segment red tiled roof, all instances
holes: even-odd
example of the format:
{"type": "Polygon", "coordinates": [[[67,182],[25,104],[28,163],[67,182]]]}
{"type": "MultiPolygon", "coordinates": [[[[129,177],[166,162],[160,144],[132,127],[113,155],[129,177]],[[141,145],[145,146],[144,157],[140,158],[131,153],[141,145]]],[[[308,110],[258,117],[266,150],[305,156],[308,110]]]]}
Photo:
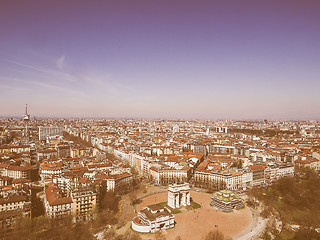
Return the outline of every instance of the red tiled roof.
{"type": "Polygon", "coordinates": [[[251,166],[247,166],[253,171],[260,171],[265,169],[266,167],[262,165],[249,165],[251,166]]]}
{"type": "Polygon", "coordinates": [[[26,199],[26,196],[16,195],[14,195],[7,198],[4,198],[0,199],[0,205],[4,204],[17,202],[26,201],[27,197],[26,199]]]}
{"type": "Polygon", "coordinates": [[[72,198],[70,197],[62,197],[58,188],[56,188],[50,184],[48,188],[45,190],[46,196],[47,201],[48,201],[50,206],[53,206],[67,204],[71,204],[72,202],[72,198]]]}

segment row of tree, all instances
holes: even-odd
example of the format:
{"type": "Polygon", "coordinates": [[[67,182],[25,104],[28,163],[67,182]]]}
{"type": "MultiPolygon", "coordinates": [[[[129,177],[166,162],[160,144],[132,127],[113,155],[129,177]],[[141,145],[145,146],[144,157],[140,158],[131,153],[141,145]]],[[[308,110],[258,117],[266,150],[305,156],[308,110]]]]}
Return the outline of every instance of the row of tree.
{"type": "Polygon", "coordinates": [[[193,181],[194,186],[207,189],[210,191],[215,191],[219,190],[226,189],[226,185],[225,181],[221,180],[215,180],[211,181],[207,178],[202,179],[196,178],[193,181]]]}
{"type": "Polygon", "coordinates": [[[172,176],[160,175],[159,180],[160,184],[164,185],[176,183],[182,183],[187,181],[188,180],[186,176],[172,176]]]}

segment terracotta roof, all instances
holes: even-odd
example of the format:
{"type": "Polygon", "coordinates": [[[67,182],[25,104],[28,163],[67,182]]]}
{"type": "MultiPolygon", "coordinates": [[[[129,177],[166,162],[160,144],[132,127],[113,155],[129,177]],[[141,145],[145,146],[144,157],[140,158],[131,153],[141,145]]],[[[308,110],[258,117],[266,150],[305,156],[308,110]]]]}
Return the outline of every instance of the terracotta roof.
{"type": "Polygon", "coordinates": [[[266,167],[262,165],[250,165],[252,166],[247,166],[253,171],[260,171],[265,169],[266,167]]]}
{"type": "Polygon", "coordinates": [[[95,175],[95,178],[98,179],[108,179],[109,178],[108,175],[107,175],[104,173],[99,173],[95,175]]]}
{"type": "Polygon", "coordinates": [[[157,168],[152,166],[151,168],[150,166],[150,170],[158,172],[160,170],[157,168]]]}
{"type": "Polygon", "coordinates": [[[12,182],[12,184],[25,183],[29,183],[33,182],[29,179],[13,179],[12,182]]]}
{"type": "Polygon", "coordinates": [[[77,182],[82,183],[91,183],[91,180],[90,180],[86,178],[82,178],[77,182]]]}
{"type": "Polygon", "coordinates": [[[55,153],[58,151],[54,149],[45,149],[47,150],[41,150],[37,152],[39,153],[55,153]]]}
{"type": "Polygon", "coordinates": [[[50,184],[48,188],[45,190],[46,196],[46,198],[50,206],[53,206],[67,204],[71,204],[72,202],[72,198],[70,197],[62,197],[58,188],[56,188],[50,184]]]}
{"type": "Polygon", "coordinates": [[[16,195],[14,195],[7,198],[4,198],[0,199],[0,205],[4,204],[17,202],[26,201],[27,197],[26,199],[26,196],[16,195]]]}
{"type": "Polygon", "coordinates": [[[11,165],[6,169],[10,170],[19,171],[26,171],[31,170],[31,167],[29,166],[17,166],[11,165]]]}
{"type": "Polygon", "coordinates": [[[306,160],[296,160],[295,163],[305,164],[309,164],[313,162],[317,162],[320,160],[314,159],[308,159],[306,160]]]}

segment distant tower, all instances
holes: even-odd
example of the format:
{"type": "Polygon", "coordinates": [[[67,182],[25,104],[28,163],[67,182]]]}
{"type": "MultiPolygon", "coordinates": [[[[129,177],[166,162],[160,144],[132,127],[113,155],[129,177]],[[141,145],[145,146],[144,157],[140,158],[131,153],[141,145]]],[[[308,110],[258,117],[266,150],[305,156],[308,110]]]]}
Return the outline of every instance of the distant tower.
{"type": "Polygon", "coordinates": [[[26,103],[26,108],[25,115],[23,117],[23,121],[25,124],[25,132],[24,134],[26,141],[27,144],[29,139],[28,130],[28,124],[30,121],[30,116],[27,111],[27,105],[26,103]]]}
{"type": "Polygon", "coordinates": [[[179,126],[177,125],[176,124],[173,128],[173,134],[177,132],[179,132],[179,126]]]}

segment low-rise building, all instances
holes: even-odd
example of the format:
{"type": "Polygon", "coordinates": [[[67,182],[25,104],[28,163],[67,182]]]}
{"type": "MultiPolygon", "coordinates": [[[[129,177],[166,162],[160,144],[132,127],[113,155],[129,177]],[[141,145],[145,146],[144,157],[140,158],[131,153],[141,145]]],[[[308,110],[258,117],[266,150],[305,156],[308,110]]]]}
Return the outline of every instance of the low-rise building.
{"type": "Polygon", "coordinates": [[[238,197],[231,191],[227,190],[222,190],[217,192],[216,192],[212,195],[211,200],[212,200],[210,204],[212,206],[216,207],[216,208],[225,212],[231,212],[235,209],[239,209],[243,207],[244,207],[243,200],[238,197]]]}
{"type": "Polygon", "coordinates": [[[153,204],[155,205],[150,205],[144,208],[139,212],[138,211],[138,216],[133,219],[132,222],[132,229],[135,231],[145,233],[153,233],[164,229],[168,229],[174,227],[174,216],[169,209],[158,204],[153,204]]]}
{"type": "Polygon", "coordinates": [[[308,167],[315,170],[320,170],[319,164],[320,160],[313,158],[306,158],[302,159],[302,158],[295,161],[295,166],[300,167],[308,167]]]}

